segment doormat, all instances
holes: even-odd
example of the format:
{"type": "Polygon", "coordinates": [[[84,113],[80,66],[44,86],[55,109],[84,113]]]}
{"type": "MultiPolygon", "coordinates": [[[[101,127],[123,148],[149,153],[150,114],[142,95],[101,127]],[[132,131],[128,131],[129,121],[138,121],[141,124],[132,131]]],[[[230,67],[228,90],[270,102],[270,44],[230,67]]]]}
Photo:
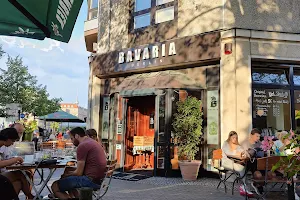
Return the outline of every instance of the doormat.
{"type": "Polygon", "coordinates": [[[134,174],[124,173],[121,172],[121,173],[114,174],[112,177],[112,178],[121,180],[132,181],[137,181],[149,178],[151,177],[143,175],[138,174],[134,174]]]}

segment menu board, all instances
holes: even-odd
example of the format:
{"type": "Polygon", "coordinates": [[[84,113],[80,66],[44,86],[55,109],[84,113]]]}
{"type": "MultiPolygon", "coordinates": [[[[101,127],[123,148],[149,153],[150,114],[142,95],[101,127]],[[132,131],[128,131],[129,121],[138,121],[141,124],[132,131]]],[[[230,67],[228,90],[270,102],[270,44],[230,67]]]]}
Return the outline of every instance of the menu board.
{"type": "Polygon", "coordinates": [[[264,116],[269,116],[278,117],[284,115],[282,107],[285,105],[289,105],[290,103],[290,94],[288,90],[270,89],[254,89],[253,92],[253,109],[255,113],[255,116],[263,117],[264,116]]]}
{"type": "Polygon", "coordinates": [[[134,136],[133,145],[136,146],[153,146],[154,144],[154,137],[148,136],[134,136]]]}

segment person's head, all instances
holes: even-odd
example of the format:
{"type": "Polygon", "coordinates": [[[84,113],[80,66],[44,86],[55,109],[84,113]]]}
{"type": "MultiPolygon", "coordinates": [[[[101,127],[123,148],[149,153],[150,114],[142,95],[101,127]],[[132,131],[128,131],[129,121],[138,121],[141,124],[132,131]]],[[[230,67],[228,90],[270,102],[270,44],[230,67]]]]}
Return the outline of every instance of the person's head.
{"type": "Polygon", "coordinates": [[[20,138],[21,138],[23,134],[25,129],[23,124],[19,123],[16,123],[12,125],[12,128],[15,128],[17,131],[20,138]]]}
{"type": "Polygon", "coordinates": [[[3,129],[0,133],[0,141],[4,141],[4,145],[8,147],[9,146],[13,145],[15,141],[19,139],[19,135],[16,129],[14,128],[5,128],[7,129],[3,129]]]}
{"type": "Polygon", "coordinates": [[[250,139],[254,142],[258,142],[260,139],[261,132],[256,128],[255,128],[251,130],[250,135],[250,139]]]}
{"type": "Polygon", "coordinates": [[[78,146],[79,144],[86,135],[86,134],[83,128],[79,127],[77,127],[73,129],[69,132],[70,138],[72,142],[75,146],[78,146]]]}
{"type": "Polygon", "coordinates": [[[233,131],[231,131],[228,136],[227,142],[230,143],[239,145],[237,144],[239,144],[238,140],[238,136],[237,132],[233,131]]]}
{"type": "Polygon", "coordinates": [[[98,141],[97,133],[95,129],[90,129],[86,130],[86,135],[91,138],[97,141],[98,141]]]}
{"type": "Polygon", "coordinates": [[[283,142],[284,140],[284,136],[288,134],[288,132],[286,131],[278,131],[278,133],[277,131],[275,135],[277,139],[283,142]]]}

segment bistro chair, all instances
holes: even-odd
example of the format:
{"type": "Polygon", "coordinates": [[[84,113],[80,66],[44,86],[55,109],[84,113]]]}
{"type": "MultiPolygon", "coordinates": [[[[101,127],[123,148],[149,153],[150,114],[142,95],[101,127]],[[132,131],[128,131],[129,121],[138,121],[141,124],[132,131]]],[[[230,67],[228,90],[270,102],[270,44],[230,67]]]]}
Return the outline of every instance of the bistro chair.
{"type": "Polygon", "coordinates": [[[235,178],[232,184],[232,196],[234,193],[234,186],[236,182],[238,182],[240,178],[238,174],[234,171],[233,171],[226,169],[223,167],[222,166],[221,159],[222,161],[222,149],[218,149],[213,151],[213,156],[212,163],[214,167],[218,172],[220,181],[219,182],[217,186],[217,190],[220,186],[222,182],[223,183],[225,191],[226,194],[227,192],[227,187],[226,182],[233,176],[235,176],[235,178]]]}
{"type": "Polygon", "coordinates": [[[116,167],[117,161],[118,160],[108,160],[107,163],[107,169],[106,173],[105,178],[104,178],[102,183],[100,189],[93,191],[93,200],[97,200],[102,199],[102,198],[107,192],[109,188],[114,171],[116,167]]]}

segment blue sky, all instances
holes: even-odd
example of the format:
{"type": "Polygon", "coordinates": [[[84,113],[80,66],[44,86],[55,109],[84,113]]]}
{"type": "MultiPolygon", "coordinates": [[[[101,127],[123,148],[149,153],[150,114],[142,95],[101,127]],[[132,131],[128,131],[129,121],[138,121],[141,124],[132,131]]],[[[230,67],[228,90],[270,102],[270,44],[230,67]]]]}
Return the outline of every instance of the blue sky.
{"type": "MultiPolygon", "coordinates": [[[[46,85],[49,93],[51,97],[61,97],[64,102],[75,102],[77,94],[78,93],[79,104],[84,107],[87,107],[88,95],[88,77],[89,73],[88,58],[89,54],[86,50],[84,38],[84,22],[87,17],[87,2],[85,0],[83,4],[77,20],[74,29],[70,42],[68,44],[48,39],[42,41],[13,37],[0,36],[0,42],[3,46],[4,50],[11,56],[19,56],[23,58],[23,63],[28,67],[31,74],[36,76],[40,84],[46,85]]],[[[0,60],[0,67],[5,68],[6,56],[0,60]]]]}

